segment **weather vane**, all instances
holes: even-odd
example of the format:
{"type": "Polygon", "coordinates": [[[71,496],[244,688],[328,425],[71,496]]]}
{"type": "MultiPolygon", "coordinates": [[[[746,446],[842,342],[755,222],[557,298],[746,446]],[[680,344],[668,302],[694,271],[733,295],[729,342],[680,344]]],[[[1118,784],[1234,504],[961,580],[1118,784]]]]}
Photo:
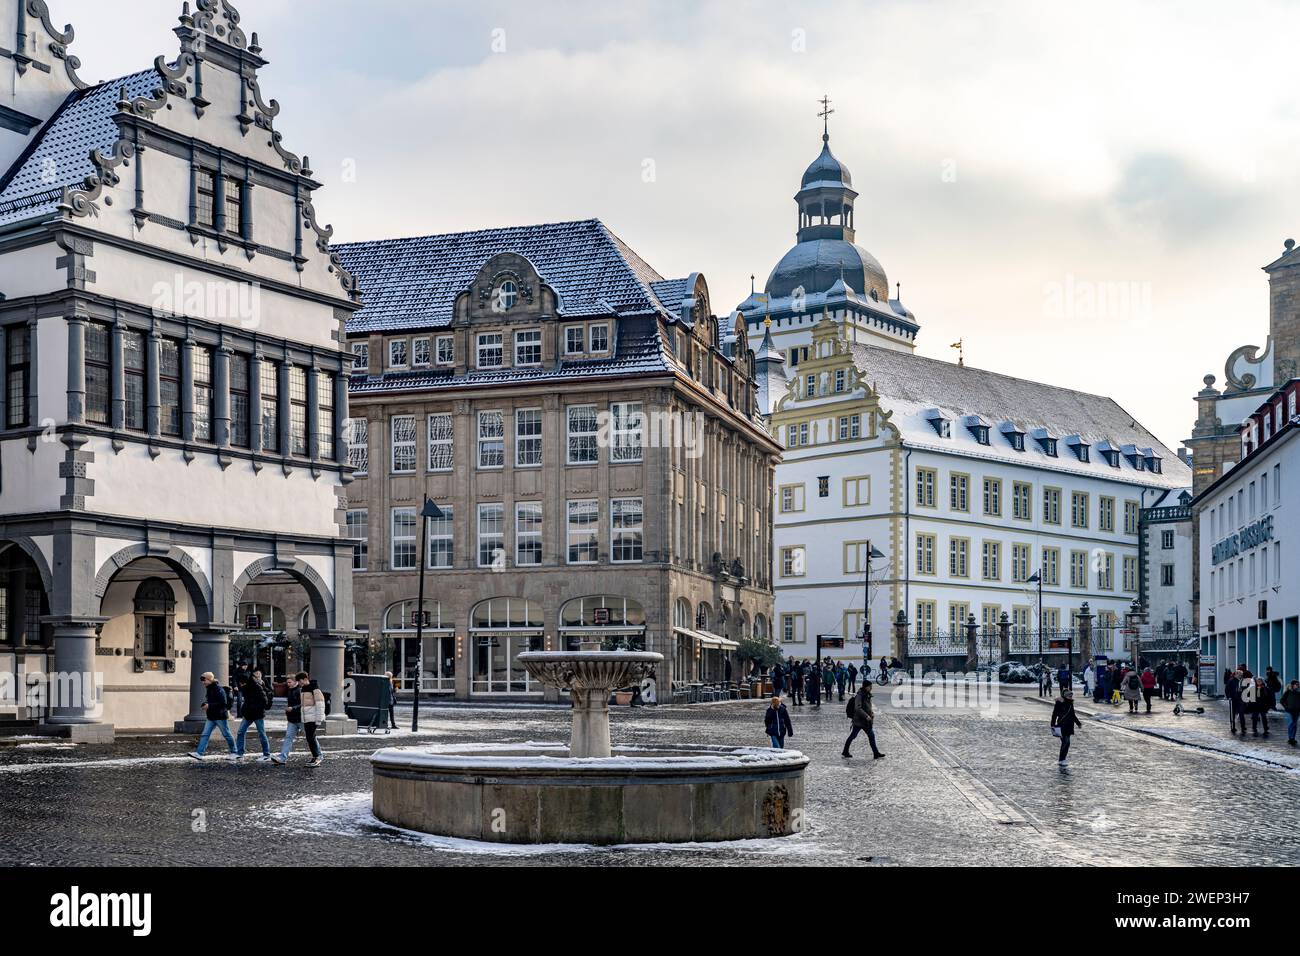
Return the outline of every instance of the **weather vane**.
{"type": "Polygon", "coordinates": [[[958,363],[959,367],[964,367],[964,339],[959,339],[957,342],[953,343],[950,347],[959,351],[959,361],[958,363]]]}
{"type": "Polygon", "coordinates": [[[828,126],[829,116],[836,112],[830,106],[830,101],[828,95],[824,95],[819,102],[822,107],[822,111],[817,115],[824,120],[824,142],[829,142],[829,133],[828,126]]]}

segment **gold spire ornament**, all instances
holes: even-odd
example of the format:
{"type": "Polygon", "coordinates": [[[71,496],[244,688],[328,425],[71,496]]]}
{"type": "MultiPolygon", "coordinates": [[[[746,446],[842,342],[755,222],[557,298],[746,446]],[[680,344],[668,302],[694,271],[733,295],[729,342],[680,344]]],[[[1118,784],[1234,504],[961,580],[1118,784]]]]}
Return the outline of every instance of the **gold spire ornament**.
{"type": "Polygon", "coordinates": [[[958,363],[959,367],[964,367],[964,339],[960,339],[955,343],[953,343],[950,347],[959,351],[959,359],[958,363]]]}

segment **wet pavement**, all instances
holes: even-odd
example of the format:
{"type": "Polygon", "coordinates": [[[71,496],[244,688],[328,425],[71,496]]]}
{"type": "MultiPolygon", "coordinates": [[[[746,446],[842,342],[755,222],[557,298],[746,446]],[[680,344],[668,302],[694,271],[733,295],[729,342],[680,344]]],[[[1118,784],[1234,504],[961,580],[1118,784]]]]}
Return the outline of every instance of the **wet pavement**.
{"type": "MultiPolygon", "coordinates": [[[[1232,864],[1237,856],[1222,849],[1250,834],[1251,864],[1300,863],[1300,829],[1293,824],[1300,772],[1178,744],[1125,728],[1120,721],[1086,719],[1067,770],[1059,770],[1044,705],[1004,689],[996,714],[940,707],[900,708],[883,701],[876,729],[884,760],[872,761],[861,737],[849,762],[838,756],[848,727],[842,703],[792,709],[796,735],[789,743],[809,755],[805,831],[790,839],[688,847],[504,848],[418,836],[386,826],[371,816],[369,754],[381,747],[429,742],[565,740],[569,714],[555,710],[428,709],[421,714],[421,734],[325,739],[326,763],[309,770],[301,747],[287,768],[255,763],[230,764],[218,736],[203,765],[185,757],[194,740],[168,737],[121,738],[112,746],[73,746],[30,740],[0,748],[0,865],[288,863],[308,858],[319,865],[659,864],[1086,865],[1232,864]]],[[[612,728],[616,743],[659,744],[678,742],[758,746],[764,743],[760,702],[615,711],[612,728]]]]}

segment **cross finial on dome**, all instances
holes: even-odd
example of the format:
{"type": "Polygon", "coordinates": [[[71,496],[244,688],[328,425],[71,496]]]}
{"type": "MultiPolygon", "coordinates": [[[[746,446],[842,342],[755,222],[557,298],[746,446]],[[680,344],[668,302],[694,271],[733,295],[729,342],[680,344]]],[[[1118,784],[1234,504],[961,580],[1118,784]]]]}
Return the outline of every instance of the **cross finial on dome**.
{"type": "Polygon", "coordinates": [[[829,116],[836,112],[830,106],[830,100],[828,95],[824,95],[822,99],[819,101],[822,107],[822,111],[817,115],[824,120],[824,132],[823,139],[824,143],[829,143],[829,131],[828,126],[829,116]]]}

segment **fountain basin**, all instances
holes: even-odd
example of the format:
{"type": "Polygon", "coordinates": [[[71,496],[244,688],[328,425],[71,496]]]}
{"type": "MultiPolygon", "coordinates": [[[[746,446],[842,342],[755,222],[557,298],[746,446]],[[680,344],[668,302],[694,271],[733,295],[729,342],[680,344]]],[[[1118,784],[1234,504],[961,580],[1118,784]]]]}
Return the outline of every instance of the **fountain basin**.
{"type": "Polygon", "coordinates": [[[600,845],[726,841],[787,836],[802,830],[806,756],[795,751],[695,746],[664,748],[613,747],[609,757],[571,757],[567,745],[529,743],[387,749],[372,755],[374,814],[381,820],[407,829],[463,839],[516,844],[571,843],[600,845]]]}

